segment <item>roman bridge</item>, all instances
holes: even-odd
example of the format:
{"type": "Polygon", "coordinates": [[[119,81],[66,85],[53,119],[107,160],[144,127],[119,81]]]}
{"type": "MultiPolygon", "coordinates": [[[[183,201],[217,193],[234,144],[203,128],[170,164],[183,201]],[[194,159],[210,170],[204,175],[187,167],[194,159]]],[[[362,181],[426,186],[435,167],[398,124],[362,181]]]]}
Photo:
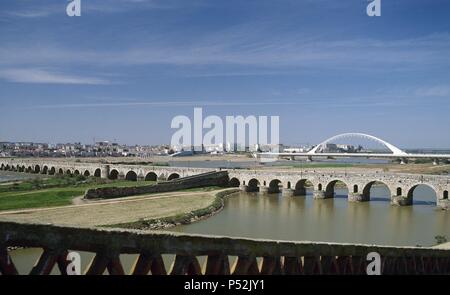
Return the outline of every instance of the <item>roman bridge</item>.
{"type": "Polygon", "coordinates": [[[389,173],[379,171],[360,173],[356,172],[334,171],[286,171],[230,170],[229,174],[231,186],[240,186],[241,189],[248,192],[275,193],[282,192],[284,196],[306,195],[308,189],[311,190],[315,199],[334,198],[336,183],[345,184],[348,191],[348,201],[355,202],[370,201],[371,188],[375,185],[383,184],[389,189],[391,198],[391,204],[403,206],[412,204],[414,190],[420,185],[425,185],[433,189],[436,194],[436,205],[443,208],[449,208],[448,193],[450,189],[450,177],[446,176],[411,174],[389,173]]]}
{"type": "MultiPolygon", "coordinates": [[[[230,187],[239,187],[246,192],[273,193],[281,192],[285,196],[297,196],[306,195],[308,189],[312,191],[315,199],[334,198],[336,184],[345,184],[348,191],[348,200],[352,202],[370,201],[371,188],[375,185],[383,184],[390,190],[391,204],[403,206],[412,204],[414,190],[420,185],[425,185],[433,189],[436,195],[436,206],[446,209],[450,207],[450,202],[448,198],[450,187],[450,177],[446,176],[411,174],[388,173],[380,171],[354,172],[322,170],[304,170],[300,171],[291,169],[283,171],[238,169],[228,170],[230,187]]],[[[93,176],[112,179],[123,179],[133,181],[149,181],[170,180],[212,171],[217,169],[201,168],[172,167],[145,165],[129,165],[74,162],[70,161],[30,159],[1,159],[0,164],[0,169],[5,170],[53,175],[58,174],[93,176]]]]}
{"type": "Polygon", "coordinates": [[[211,171],[215,169],[199,168],[194,168],[172,167],[152,165],[132,165],[114,164],[92,163],[69,161],[53,160],[25,159],[6,159],[0,161],[0,169],[3,170],[38,174],[57,175],[74,175],[93,176],[108,179],[120,179],[134,181],[146,181],[169,180],[189,176],[211,171]]]}

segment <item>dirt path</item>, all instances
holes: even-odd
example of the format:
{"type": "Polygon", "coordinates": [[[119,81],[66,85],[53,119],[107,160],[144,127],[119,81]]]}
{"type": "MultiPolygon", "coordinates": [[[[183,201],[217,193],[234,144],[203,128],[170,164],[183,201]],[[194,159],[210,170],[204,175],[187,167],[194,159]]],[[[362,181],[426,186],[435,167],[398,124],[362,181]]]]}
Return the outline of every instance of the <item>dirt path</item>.
{"type": "Polygon", "coordinates": [[[216,191],[209,192],[176,192],[124,198],[118,200],[84,201],[80,199],[74,202],[83,204],[80,204],[61,207],[31,209],[0,212],[0,220],[9,221],[17,221],[35,223],[49,223],[65,225],[86,226],[91,226],[106,225],[136,221],[143,219],[151,219],[180,214],[209,206],[214,200],[216,191]]]}

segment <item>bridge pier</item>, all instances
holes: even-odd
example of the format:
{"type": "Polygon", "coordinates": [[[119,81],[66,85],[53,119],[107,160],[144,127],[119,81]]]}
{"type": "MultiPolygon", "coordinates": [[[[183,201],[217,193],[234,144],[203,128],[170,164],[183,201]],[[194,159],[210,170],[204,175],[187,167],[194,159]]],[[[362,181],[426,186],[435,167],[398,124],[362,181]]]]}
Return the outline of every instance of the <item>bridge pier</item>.
{"type": "Polygon", "coordinates": [[[333,196],[334,195],[328,194],[326,194],[325,191],[321,190],[314,190],[313,194],[313,198],[316,199],[323,199],[332,198],[333,196]]]}
{"type": "Polygon", "coordinates": [[[450,200],[446,199],[439,199],[437,203],[437,207],[442,209],[445,210],[449,210],[450,208],[450,200]]]}
{"type": "Polygon", "coordinates": [[[407,206],[412,205],[412,198],[408,198],[407,196],[392,196],[391,201],[391,205],[398,206],[407,206]]]}
{"type": "Polygon", "coordinates": [[[294,190],[289,188],[282,188],[282,196],[287,197],[292,197],[294,194],[294,190]]]}
{"type": "Polygon", "coordinates": [[[246,185],[242,185],[242,183],[239,187],[240,190],[244,192],[247,192],[248,190],[248,186],[246,185]]]}
{"type": "Polygon", "coordinates": [[[269,192],[269,187],[265,186],[259,186],[259,193],[262,194],[268,194],[269,192]]]}
{"type": "Polygon", "coordinates": [[[101,171],[100,175],[102,179],[108,179],[109,177],[110,171],[110,167],[109,165],[105,165],[100,167],[101,171]]]}
{"type": "Polygon", "coordinates": [[[364,202],[369,201],[370,197],[367,195],[366,195],[359,193],[353,193],[349,192],[348,195],[348,201],[351,202],[364,202]]]}

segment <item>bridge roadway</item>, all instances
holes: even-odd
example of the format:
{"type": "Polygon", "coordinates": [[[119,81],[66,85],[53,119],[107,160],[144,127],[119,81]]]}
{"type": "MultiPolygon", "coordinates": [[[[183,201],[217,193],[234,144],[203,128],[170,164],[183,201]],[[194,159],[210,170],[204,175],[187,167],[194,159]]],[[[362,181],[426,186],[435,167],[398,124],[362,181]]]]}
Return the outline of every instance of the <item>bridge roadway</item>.
{"type": "Polygon", "coordinates": [[[403,155],[384,153],[338,153],[324,152],[308,153],[310,152],[299,153],[279,152],[281,153],[268,152],[263,153],[257,153],[256,155],[261,158],[266,157],[301,157],[310,159],[315,158],[361,158],[392,159],[399,159],[405,162],[406,160],[411,159],[433,159],[435,163],[438,163],[440,159],[450,159],[450,154],[401,154],[403,155]]]}
{"type": "MultiPolygon", "coordinates": [[[[343,182],[348,188],[348,200],[354,202],[370,201],[370,190],[373,185],[382,182],[390,190],[391,204],[401,206],[413,204],[413,193],[419,184],[426,185],[433,189],[436,194],[436,206],[447,210],[450,206],[448,195],[450,188],[450,177],[433,175],[390,173],[378,171],[359,171],[355,172],[320,170],[301,171],[293,169],[284,171],[264,170],[235,169],[228,170],[230,186],[239,187],[244,191],[266,193],[282,192],[284,196],[305,195],[307,189],[312,189],[315,199],[333,198],[336,182],[343,182]]],[[[215,170],[208,168],[194,168],[141,165],[133,165],[90,163],[67,161],[57,161],[49,159],[36,159],[6,158],[0,160],[0,169],[5,170],[53,175],[58,174],[83,175],[114,179],[141,180],[171,180],[176,178],[189,176],[215,170]]]]}

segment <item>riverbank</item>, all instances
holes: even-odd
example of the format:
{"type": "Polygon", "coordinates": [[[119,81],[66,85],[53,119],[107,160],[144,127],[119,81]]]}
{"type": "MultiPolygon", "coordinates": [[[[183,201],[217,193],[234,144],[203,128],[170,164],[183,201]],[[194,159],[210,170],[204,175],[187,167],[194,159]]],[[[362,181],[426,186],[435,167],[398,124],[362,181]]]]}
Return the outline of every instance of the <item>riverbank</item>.
{"type": "Polygon", "coordinates": [[[218,189],[211,191],[205,191],[211,188],[175,192],[138,196],[123,198],[119,200],[113,200],[91,201],[85,204],[59,207],[30,209],[0,212],[0,221],[14,221],[30,223],[45,223],[80,227],[91,226],[106,226],[136,222],[142,220],[161,219],[172,216],[179,216],[191,212],[198,212],[213,205],[216,198],[216,194],[224,189],[218,189]]]}
{"type": "Polygon", "coordinates": [[[40,208],[62,206],[71,205],[74,198],[84,195],[85,191],[89,189],[113,186],[120,187],[150,185],[155,182],[148,181],[140,182],[101,179],[93,177],[85,177],[80,175],[76,176],[69,176],[65,175],[61,176],[48,176],[45,178],[38,177],[0,186],[0,211],[25,209],[32,208],[40,208]]]}
{"type": "Polygon", "coordinates": [[[217,192],[215,195],[215,198],[209,206],[188,212],[171,216],[161,218],[157,218],[145,220],[141,220],[133,222],[111,225],[107,227],[122,228],[132,229],[147,230],[153,230],[164,229],[180,225],[184,225],[199,221],[207,218],[213,215],[219,213],[223,209],[224,205],[224,199],[229,196],[240,191],[239,189],[228,189],[217,192]]]}
{"type": "Polygon", "coordinates": [[[35,178],[39,178],[41,179],[48,178],[48,175],[38,174],[31,174],[19,172],[10,171],[6,171],[0,170],[0,186],[9,185],[14,183],[18,183],[23,181],[35,178]]]}

